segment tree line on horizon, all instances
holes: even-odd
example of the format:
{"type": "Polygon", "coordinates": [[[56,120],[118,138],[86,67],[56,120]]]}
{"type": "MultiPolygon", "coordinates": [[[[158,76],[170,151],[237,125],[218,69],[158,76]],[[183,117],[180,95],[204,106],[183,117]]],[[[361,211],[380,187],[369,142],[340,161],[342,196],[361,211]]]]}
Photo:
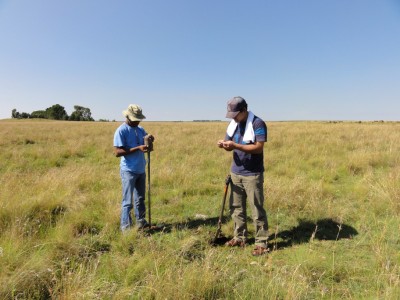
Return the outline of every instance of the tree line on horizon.
{"type": "Polygon", "coordinates": [[[36,118],[57,120],[78,121],[94,121],[94,119],[92,118],[90,109],[88,108],[77,105],[74,106],[74,110],[71,115],[68,115],[64,107],[58,104],[54,105],[43,110],[34,111],[30,114],[25,112],[19,112],[14,108],[12,111],[12,119],[23,119],[36,118]]]}

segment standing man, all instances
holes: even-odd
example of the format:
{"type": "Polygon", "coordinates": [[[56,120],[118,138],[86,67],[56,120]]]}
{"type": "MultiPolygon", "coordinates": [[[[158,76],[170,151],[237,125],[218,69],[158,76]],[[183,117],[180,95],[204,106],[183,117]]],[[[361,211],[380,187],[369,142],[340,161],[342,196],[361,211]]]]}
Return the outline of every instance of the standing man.
{"type": "Polygon", "coordinates": [[[232,247],[237,246],[244,246],[247,238],[246,207],[246,200],[248,200],[251,210],[253,220],[255,227],[255,247],[252,253],[255,256],[259,256],[268,252],[267,244],[268,234],[268,225],[266,212],[263,206],[264,202],[263,184],[264,180],[263,146],[267,139],[267,128],[265,122],[250,111],[247,110],[247,102],[241,97],[235,97],[227,102],[227,112],[226,117],[232,119],[227,129],[225,140],[218,140],[218,147],[229,151],[233,151],[233,160],[231,168],[231,177],[232,181],[231,185],[230,210],[234,224],[234,235],[233,239],[227,242],[226,246],[232,247]]]}
{"type": "MultiPolygon", "coordinates": [[[[126,121],[118,127],[114,135],[114,152],[116,157],[121,157],[120,164],[120,173],[122,181],[122,204],[120,226],[121,230],[124,231],[132,227],[132,220],[130,212],[134,206],[137,229],[143,229],[149,226],[145,218],[146,211],[145,204],[146,180],[145,166],[146,164],[144,153],[146,153],[148,148],[144,142],[144,138],[147,134],[143,127],[138,125],[145,117],[142,113],[141,107],[135,104],[131,104],[123,113],[126,121]]],[[[153,136],[149,134],[149,139],[154,140],[153,136]]]]}

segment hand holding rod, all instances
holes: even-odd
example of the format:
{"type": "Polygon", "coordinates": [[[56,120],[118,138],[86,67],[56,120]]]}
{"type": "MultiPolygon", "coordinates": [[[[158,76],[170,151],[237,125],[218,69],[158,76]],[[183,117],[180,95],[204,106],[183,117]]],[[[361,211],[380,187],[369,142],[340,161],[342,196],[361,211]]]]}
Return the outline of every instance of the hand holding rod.
{"type": "Polygon", "coordinates": [[[147,152],[149,152],[153,151],[153,145],[154,137],[152,135],[148,134],[145,136],[144,137],[144,143],[147,147],[147,152]]]}

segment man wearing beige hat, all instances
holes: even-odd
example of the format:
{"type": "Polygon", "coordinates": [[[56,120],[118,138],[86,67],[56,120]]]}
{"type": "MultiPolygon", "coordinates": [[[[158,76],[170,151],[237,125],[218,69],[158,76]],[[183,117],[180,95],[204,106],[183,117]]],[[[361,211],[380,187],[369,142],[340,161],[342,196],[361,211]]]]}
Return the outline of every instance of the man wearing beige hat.
{"type": "Polygon", "coordinates": [[[241,97],[235,97],[227,102],[227,112],[226,117],[232,119],[228,126],[224,140],[218,140],[218,147],[233,152],[233,160],[231,168],[231,186],[230,209],[234,225],[234,238],[225,244],[230,247],[243,246],[246,244],[248,230],[247,229],[246,200],[249,202],[255,228],[255,247],[252,253],[255,256],[266,254],[268,250],[267,246],[268,230],[267,214],[264,208],[264,196],[263,187],[264,179],[263,175],[264,169],[264,161],[263,150],[264,144],[267,140],[267,128],[265,122],[248,110],[246,101],[241,97]]]}
{"type": "MultiPolygon", "coordinates": [[[[145,117],[142,112],[141,107],[135,104],[131,104],[123,113],[126,121],[118,127],[114,135],[114,152],[117,157],[121,157],[120,162],[120,172],[122,183],[122,202],[120,226],[121,230],[124,231],[132,227],[133,224],[130,212],[134,207],[136,221],[136,225],[140,230],[149,226],[145,218],[146,212],[145,202],[146,184],[146,175],[145,170],[146,162],[144,154],[149,148],[145,144],[144,139],[147,133],[143,127],[138,125],[145,117]]],[[[148,135],[150,140],[154,140],[153,135],[148,135]]]]}

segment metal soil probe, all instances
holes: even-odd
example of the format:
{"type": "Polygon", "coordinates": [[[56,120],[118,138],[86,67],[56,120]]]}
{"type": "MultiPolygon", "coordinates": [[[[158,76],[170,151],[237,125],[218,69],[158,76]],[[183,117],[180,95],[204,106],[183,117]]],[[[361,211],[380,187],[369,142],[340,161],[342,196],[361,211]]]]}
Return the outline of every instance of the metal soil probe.
{"type": "Polygon", "coordinates": [[[212,241],[211,243],[213,244],[217,244],[218,239],[222,238],[221,237],[221,229],[223,216],[225,208],[225,204],[229,185],[232,181],[231,179],[231,175],[228,175],[225,180],[225,184],[223,201],[222,203],[221,210],[218,222],[218,226],[217,231],[215,237],[212,241]]]}
{"type": "Polygon", "coordinates": [[[152,150],[153,152],[153,139],[151,135],[146,135],[144,138],[144,142],[147,147],[147,155],[148,159],[147,166],[147,176],[148,182],[147,186],[148,210],[148,218],[149,228],[152,228],[151,221],[151,195],[150,176],[150,170],[151,156],[150,154],[152,150]]]}

